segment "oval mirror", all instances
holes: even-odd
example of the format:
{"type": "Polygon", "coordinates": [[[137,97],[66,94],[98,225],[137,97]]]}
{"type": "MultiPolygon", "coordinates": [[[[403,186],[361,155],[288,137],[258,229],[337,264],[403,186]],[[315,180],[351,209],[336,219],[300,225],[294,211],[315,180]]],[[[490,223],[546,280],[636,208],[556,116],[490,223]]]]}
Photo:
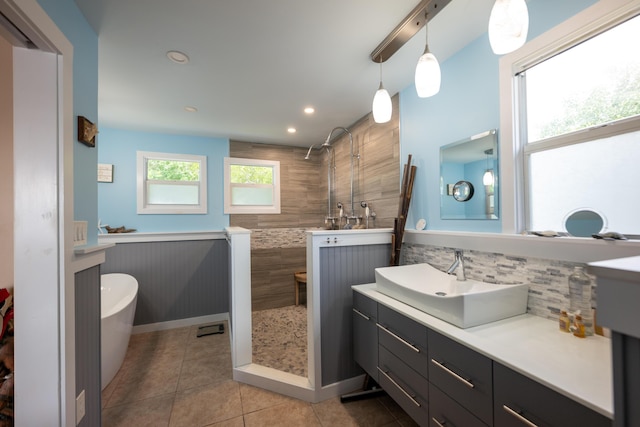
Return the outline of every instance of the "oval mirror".
{"type": "Polygon", "coordinates": [[[474,188],[471,182],[465,181],[458,181],[453,188],[453,196],[456,201],[463,202],[470,200],[474,194],[474,188]]]}
{"type": "Polygon", "coordinates": [[[593,210],[585,208],[582,208],[577,210],[570,212],[565,219],[564,223],[566,231],[572,236],[577,237],[590,237],[594,234],[599,233],[605,229],[605,218],[597,212],[593,210]]]}

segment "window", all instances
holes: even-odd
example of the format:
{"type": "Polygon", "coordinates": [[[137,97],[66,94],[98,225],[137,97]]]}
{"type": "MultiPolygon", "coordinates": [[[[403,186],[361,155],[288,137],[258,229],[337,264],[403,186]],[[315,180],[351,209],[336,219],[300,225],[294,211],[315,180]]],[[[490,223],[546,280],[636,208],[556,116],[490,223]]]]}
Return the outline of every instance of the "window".
{"type": "Polygon", "coordinates": [[[567,219],[577,212],[593,211],[603,217],[603,229],[630,235],[640,235],[640,222],[636,213],[640,210],[640,200],[633,195],[640,178],[640,62],[640,50],[631,47],[635,40],[640,40],[640,16],[626,17],[619,21],[585,29],[581,38],[565,43],[562,48],[549,48],[545,53],[530,57],[514,70],[518,103],[516,105],[521,153],[524,196],[525,227],[529,230],[571,231],[567,219]]]}
{"type": "Polygon", "coordinates": [[[225,158],[224,164],[225,168],[225,191],[224,196],[225,214],[280,214],[280,193],[279,162],[275,161],[235,158],[225,158]]]}
{"type": "Polygon", "coordinates": [[[137,156],[137,214],[207,214],[207,191],[206,156],[167,153],[145,152],[138,151],[137,156]]]}

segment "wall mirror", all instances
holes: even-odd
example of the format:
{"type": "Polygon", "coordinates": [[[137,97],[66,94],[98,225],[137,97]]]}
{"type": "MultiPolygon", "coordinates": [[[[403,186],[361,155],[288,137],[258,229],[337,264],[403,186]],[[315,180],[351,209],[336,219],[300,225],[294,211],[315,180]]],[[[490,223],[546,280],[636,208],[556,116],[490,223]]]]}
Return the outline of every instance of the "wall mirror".
{"type": "Polygon", "coordinates": [[[498,219],[499,205],[498,192],[498,151],[497,130],[493,129],[441,147],[440,156],[441,201],[440,205],[441,219],[498,219]]]}

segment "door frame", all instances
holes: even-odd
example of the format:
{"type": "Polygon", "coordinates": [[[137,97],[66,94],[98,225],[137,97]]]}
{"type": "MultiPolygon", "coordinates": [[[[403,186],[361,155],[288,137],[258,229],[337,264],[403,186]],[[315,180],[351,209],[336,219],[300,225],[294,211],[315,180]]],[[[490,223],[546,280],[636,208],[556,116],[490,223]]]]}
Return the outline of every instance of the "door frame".
{"type": "Polygon", "coordinates": [[[75,312],[74,275],[72,270],[73,246],[73,46],[35,0],[0,0],[0,11],[34,43],[28,53],[20,44],[10,40],[14,46],[14,214],[14,286],[16,297],[14,301],[16,339],[15,344],[16,369],[14,410],[16,415],[16,425],[45,425],[76,426],[75,387],[75,312]],[[22,84],[17,91],[15,79],[21,79],[25,72],[32,79],[44,78],[49,84],[47,91],[55,91],[53,102],[38,104],[36,90],[22,84]],[[36,63],[41,60],[52,65],[48,70],[33,69],[34,58],[36,63]],[[57,155],[47,157],[39,154],[53,152],[57,155]]]}

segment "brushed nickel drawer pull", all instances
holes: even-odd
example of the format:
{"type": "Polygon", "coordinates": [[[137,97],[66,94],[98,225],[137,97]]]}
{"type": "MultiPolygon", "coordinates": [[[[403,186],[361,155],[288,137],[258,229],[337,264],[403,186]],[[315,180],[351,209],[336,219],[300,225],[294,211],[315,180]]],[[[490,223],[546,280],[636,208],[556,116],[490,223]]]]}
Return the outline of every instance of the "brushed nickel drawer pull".
{"type": "Polygon", "coordinates": [[[471,388],[474,388],[475,386],[472,382],[462,377],[448,368],[442,363],[432,358],[431,361],[432,363],[451,375],[458,380],[467,386],[471,388]]]}
{"type": "Polygon", "coordinates": [[[370,320],[370,317],[364,314],[355,308],[352,308],[353,312],[354,312],[362,317],[368,321],[370,320]]]}
{"type": "Polygon", "coordinates": [[[386,332],[396,339],[410,348],[417,353],[420,353],[420,349],[415,346],[397,335],[385,327],[378,323],[377,324],[378,328],[379,328],[386,332]]]}
{"type": "Polygon", "coordinates": [[[515,418],[519,420],[524,424],[530,427],[539,427],[534,423],[532,422],[516,411],[512,409],[508,406],[507,405],[503,405],[503,409],[508,413],[515,417],[515,418]]]}
{"type": "Polygon", "coordinates": [[[437,427],[445,427],[446,421],[447,420],[439,421],[434,417],[432,417],[432,421],[435,423],[437,427]]]}
{"type": "Polygon", "coordinates": [[[384,371],[378,367],[379,372],[381,373],[408,398],[418,407],[421,407],[421,405],[417,400],[416,402],[415,398],[406,391],[394,380],[389,376],[387,372],[384,371]]]}

